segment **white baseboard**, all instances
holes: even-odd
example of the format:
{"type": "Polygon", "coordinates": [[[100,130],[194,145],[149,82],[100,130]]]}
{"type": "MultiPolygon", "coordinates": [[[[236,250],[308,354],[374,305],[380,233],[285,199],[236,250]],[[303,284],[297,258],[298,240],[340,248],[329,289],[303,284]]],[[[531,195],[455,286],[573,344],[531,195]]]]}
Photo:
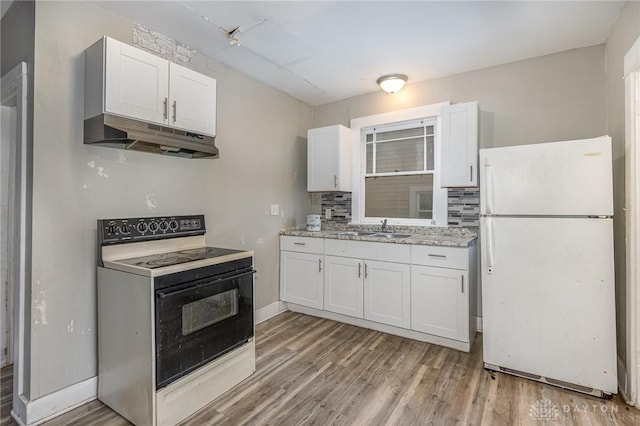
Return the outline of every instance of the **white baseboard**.
{"type": "MultiPolygon", "coordinates": [[[[21,400],[23,405],[22,409],[15,409],[10,413],[18,425],[31,426],[35,426],[80,406],[97,398],[97,390],[98,378],[96,376],[34,400],[21,400]],[[26,413],[26,418],[21,418],[18,413],[26,413]]],[[[255,311],[255,320],[256,324],[267,320],[287,310],[286,304],[281,301],[277,301],[255,311]]]]}
{"type": "Polygon", "coordinates": [[[265,321],[287,310],[286,303],[280,300],[273,303],[263,307],[255,310],[254,315],[256,325],[257,324],[265,321]]]}
{"type": "Polygon", "coordinates": [[[482,333],[483,328],[482,327],[482,317],[476,317],[476,331],[480,333],[482,333]]]}
{"type": "Polygon", "coordinates": [[[26,419],[21,419],[16,413],[16,409],[12,410],[12,416],[19,425],[34,426],[42,423],[80,406],[97,398],[97,390],[98,378],[96,376],[31,401],[23,400],[25,408],[22,412],[26,412],[26,419]]]}
{"type": "Polygon", "coordinates": [[[289,303],[286,305],[290,311],[301,313],[361,327],[399,336],[447,347],[469,353],[472,342],[463,342],[411,330],[367,320],[348,316],[332,312],[311,308],[305,306],[289,303]]]}
{"type": "Polygon", "coordinates": [[[26,426],[22,421],[18,415],[16,414],[14,410],[11,410],[11,416],[16,423],[20,426],[26,426]]]}

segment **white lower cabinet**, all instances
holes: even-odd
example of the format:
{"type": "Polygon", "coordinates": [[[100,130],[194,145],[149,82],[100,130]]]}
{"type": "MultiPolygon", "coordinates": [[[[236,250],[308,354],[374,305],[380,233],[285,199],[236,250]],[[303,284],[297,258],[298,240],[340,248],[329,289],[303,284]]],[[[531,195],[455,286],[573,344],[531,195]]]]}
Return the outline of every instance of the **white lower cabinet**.
{"type": "Polygon", "coordinates": [[[362,260],[335,256],[325,256],[324,287],[324,310],[354,317],[363,318],[363,270],[364,268],[362,260]]]}
{"type": "Polygon", "coordinates": [[[323,256],[319,254],[285,251],[281,251],[280,267],[281,275],[280,284],[281,300],[306,306],[318,309],[323,309],[323,276],[322,271],[323,256]]]}
{"type": "Polygon", "coordinates": [[[325,310],[403,328],[410,329],[410,246],[401,244],[325,239],[325,254],[327,261],[327,269],[325,273],[325,310]]]}
{"type": "Polygon", "coordinates": [[[404,328],[410,328],[410,266],[406,264],[365,260],[364,285],[365,300],[364,305],[364,318],[386,324],[404,328]]]}
{"type": "Polygon", "coordinates": [[[466,271],[434,267],[413,265],[411,269],[411,326],[413,330],[467,342],[469,341],[469,318],[468,275],[466,271]]]}
{"type": "Polygon", "coordinates": [[[324,310],[354,317],[365,319],[399,327],[410,328],[410,265],[326,255],[325,260],[326,264],[324,278],[324,310]]]}
{"type": "Polygon", "coordinates": [[[424,341],[432,342],[469,352],[475,331],[474,311],[475,303],[475,247],[459,248],[300,237],[281,236],[281,300],[290,302],[290,309],[424,341]]]}

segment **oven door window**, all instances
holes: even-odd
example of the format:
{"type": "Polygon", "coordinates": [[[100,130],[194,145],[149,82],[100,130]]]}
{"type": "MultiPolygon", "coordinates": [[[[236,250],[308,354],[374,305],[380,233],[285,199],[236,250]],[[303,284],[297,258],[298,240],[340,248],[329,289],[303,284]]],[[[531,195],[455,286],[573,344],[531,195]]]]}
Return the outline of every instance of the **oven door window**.
{"type": "Polygon", "coordinates": [[[156,384],[158,389],[167,385],[245,343],[253,336],[253,269],[248,269],[229,275],[210,277],[176,285],[156,291],[156,384]]]}
{"type": "Polygon", "coordinates": [[[185,336],[199,330],[229,318],[237,315],[238,311],[238,290],[236,288],[195,301],[182,306],[182,335],[185,336]]]}

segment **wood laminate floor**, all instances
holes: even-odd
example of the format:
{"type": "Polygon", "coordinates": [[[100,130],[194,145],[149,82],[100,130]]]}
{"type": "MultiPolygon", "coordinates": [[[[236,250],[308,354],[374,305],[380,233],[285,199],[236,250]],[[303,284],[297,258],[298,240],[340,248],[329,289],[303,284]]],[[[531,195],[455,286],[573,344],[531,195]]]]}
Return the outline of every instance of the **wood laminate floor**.
{"type": "MultiPolygon", "coordinates": [[[[286,312],[256,326],[257,368],[255,374],[184,422],[191,426],[216,425],[426,425],[640,425],[640,411],[626,406],[619,397],[607,401],[531,381],[502,374],[491,374],[482,368],[481,334],[476,339],[470,354],[327,320],[290,312],[286,312]]],[[[98,401],[93,401],[45,423],[46,426],[73,425],[129,425],[127,421],[98,401]]],[[[1,425],[15,425],[9,416],[11,368],[2,370],[1,425]]]]}

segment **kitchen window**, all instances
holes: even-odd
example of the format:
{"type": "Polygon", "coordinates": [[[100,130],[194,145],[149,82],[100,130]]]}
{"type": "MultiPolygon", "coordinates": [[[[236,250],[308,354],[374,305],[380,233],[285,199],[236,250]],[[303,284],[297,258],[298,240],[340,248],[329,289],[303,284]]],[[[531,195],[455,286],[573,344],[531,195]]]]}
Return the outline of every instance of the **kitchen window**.
{"type": "Polygon", "coordinates": [[[387,218],[390,224],[405,225],[446,225],[446,190],[439,187],[439,146],[440,110],[443,104],[434,105],[352,120],[351,126],[355,137],[357,132],[359,154],[356,158],[354,166],[358,172],[354,177],[353,216],[354,222],[365,224],[376,224],[387,218]]]}

